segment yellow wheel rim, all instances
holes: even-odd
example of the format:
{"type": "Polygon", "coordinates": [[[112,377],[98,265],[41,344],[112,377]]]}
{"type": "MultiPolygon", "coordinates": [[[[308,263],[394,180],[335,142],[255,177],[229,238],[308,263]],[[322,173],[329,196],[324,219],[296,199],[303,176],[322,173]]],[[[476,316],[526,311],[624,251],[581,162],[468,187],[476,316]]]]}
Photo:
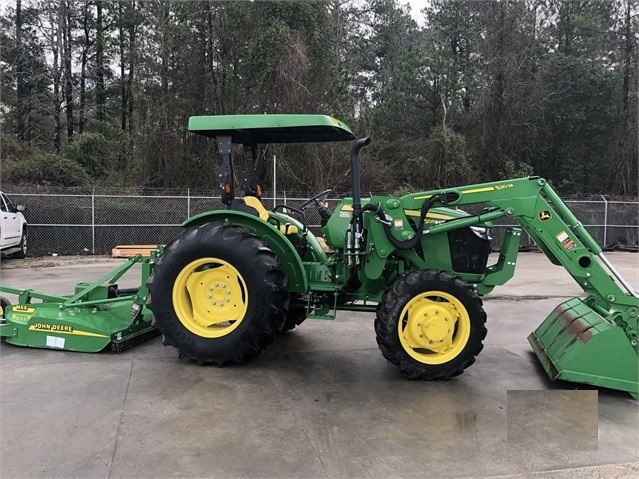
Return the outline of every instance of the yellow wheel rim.
{"type": "Polygon", "coordinates": [[[439,291],[429,291],[412,298],[403,309],[398,324],[398,330],[400,341],[405,351],[413,358],[421,363],[432,365],[439,365],[450,361],[459,355],[468,342],[470,336],[471,324],[469,315],[465,307],[455,296],[439,291]]]}
{"type": "Polygon", "coordinates": [[[189,330],[199,336],[209,338],[218,338],[229,334],[239,326],[246,315],[248,302],[248,292],[244,279],[235,267],[225,261],[215,258],[210,257],[197,259],[184,267],[177,277],[173,286],[172,297],[174,308],[180,322],[189,330]]]}

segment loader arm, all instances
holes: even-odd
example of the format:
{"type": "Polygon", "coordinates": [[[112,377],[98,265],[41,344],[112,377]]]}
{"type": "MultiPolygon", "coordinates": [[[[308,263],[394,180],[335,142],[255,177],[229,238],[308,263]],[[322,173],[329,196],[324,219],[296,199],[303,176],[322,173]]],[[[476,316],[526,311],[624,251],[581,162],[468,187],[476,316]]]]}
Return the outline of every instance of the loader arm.
{"type": "Polygon", "coordinates": [[[586,293],[586,298],[574,298],[559,305],[528,339],[550,377],[624,390],[638,397],[638,329],[639,297],[630,284],[625,281],[603,254],[601,248],[547,182],[544,178],[530,177],[419,193],[403,198],[404,207],[418,209],[428,200],[435,206],[459,207],[475,204],[485,204],[486,208],[479,213],[433,225],[426,225],[424,230],[415,234],[434,235],[495,220],[508,216],[513,218],[533,239],[553,264],[563,266],[586,293]]]}

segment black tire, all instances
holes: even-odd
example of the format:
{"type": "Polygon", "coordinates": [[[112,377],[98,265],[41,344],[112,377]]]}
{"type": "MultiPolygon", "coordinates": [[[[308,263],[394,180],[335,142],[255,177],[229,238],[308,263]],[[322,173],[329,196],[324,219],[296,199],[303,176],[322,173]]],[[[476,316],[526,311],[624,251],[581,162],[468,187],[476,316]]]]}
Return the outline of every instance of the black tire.
{"type": "Polygon", "coordinates": [[[476,357],[483,348],[483,340],[486,335],[486,317],[481,300],[469,284],[449,273],[435,270],[428,270],[408,273],[397,279],[385,293],[377,308],[375,328],[379,348],[391,366],[410,379],[447,379],[460,374],[475,361],[476,357]]]}
{"type": "Polygon", "coordinates": [[[5,317],[5,309],[7,306],[11,306],[11,303],[6,297],[0,296],[0,319],[4,319],[5,317]]]}
{"type": "Polygon", "coordinates": [[[306,320],[306,306],[302,304],[294,304],[292,302],[286,314],[286,318],[282,328],[280,332],[281,334],[285,333],[294,329],[306,320]]]}
{"type": "Polygon", "coordinates": [[[27,231],[26,227],[23,227],[23,230],[21,240],[19,246],[20,250],[14,253],[13,253],[12,257],[15,258],[19,259],[23,259],[26,257],[27,253],[27,231]]]}
{"type": "MultiPolygon", "coordinates": [[[[11,302],[6,298],[2,296],[0,296],[0,324],[5,324],[6,322],[5,312],[7,307],[11,305],[11,302]]],[[[6,337],[4,336],[0,336],[0,342],[4,343],[6,341],[6,337]]]]}
{"type": "Polygon", "coordinates": [[[201,364],[214,363],[221,366],[228,363],[243,363],[256,356],[274,340],[276,332],[281,330],[288,305],[287,277],[280,267],[279,259],[261,240],[247,230],[236,226],[212,223],[189,229],[168,245],[156,261],[147,283],[149,293],[147,304],[154,314],[154,324],[163,335],[165,345],[175,346],[180,357],[192,358],[201,364]]]}

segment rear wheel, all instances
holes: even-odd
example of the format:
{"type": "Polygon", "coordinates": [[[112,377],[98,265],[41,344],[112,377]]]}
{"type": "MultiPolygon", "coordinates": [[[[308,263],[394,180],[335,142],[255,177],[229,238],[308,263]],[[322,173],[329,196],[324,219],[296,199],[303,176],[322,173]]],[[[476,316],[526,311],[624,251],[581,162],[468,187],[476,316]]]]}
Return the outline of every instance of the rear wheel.
{"type": "Polygon", "coordinates": [[[306,318],[306,306],[303,304],[295,304],[291,303],[288,310],[286,314],[286,318],[282,328],[280,332],[283,333],[292,330],[297,326],[304,322],[306,318]]]}
{"type": "Polygon", "coordinates": [[[485,321],[486,317],[481,300],[469,284],[446,272],[428,270],[409,273],[396,280],[378,305],[375,326],[378,344],[383,355],[391,365],[405,376],[412,379],[445,379],[461,374],[465,368],[471,365],[483,347],[482,342],[486,335],[485,321]]]}
{"type": "Polygon", "coordinates": [[[282,326],[288,299],[286,274],[281,270],[278,258],[260,239],[245,229],[230,225],[206,224],[188,230],[167,246],[157,260],[147,283],[149,290],[148,306],[154,313],[154,324],[164,336],[164,344],[174,346],[182,357],[192,358],[202,364],[211,362],[220,365],[233,362],[242,363],[256,356],[274,340],[275,334],[282,326]]]}

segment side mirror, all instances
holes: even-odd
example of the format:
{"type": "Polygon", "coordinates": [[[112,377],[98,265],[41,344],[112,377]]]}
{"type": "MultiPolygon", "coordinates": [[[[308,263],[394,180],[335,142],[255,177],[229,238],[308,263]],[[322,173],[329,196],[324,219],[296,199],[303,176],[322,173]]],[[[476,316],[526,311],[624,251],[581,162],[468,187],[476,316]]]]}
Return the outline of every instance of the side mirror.
{"type": "Polygon", "coordinates": [[[26,210],[26,206],[20,204],[16,206],[16,211],[20,212],[24,212],[26,210]]]}

